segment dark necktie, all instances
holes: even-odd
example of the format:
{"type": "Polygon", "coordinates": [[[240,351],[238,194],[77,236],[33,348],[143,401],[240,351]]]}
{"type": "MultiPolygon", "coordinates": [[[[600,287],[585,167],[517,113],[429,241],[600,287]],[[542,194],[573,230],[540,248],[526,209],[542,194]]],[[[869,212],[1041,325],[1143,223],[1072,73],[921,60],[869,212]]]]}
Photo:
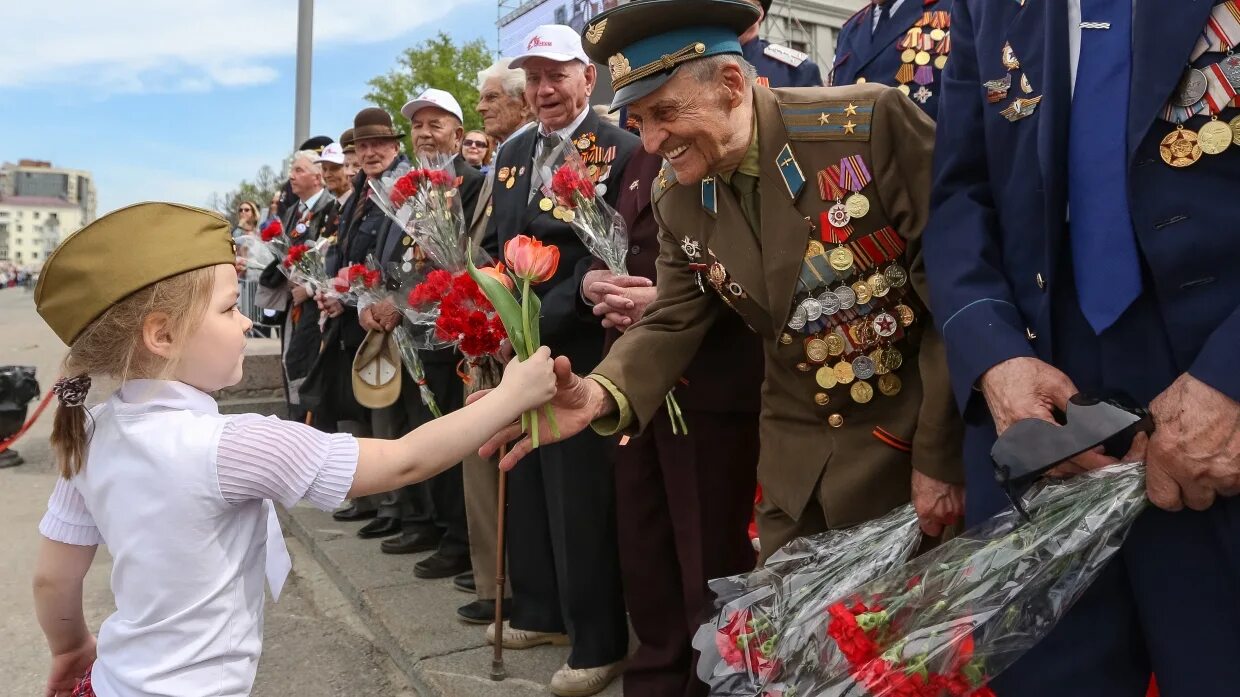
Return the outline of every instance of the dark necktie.
{"type": "Polygon", "coordinates": [[[889,6],[891,0],[888,0],[876,6],[877,19],[873,26],[873,30],[872,34],[877,35],[890,19],[890,13],[889,6]]]}
{"type": "Polygon", "coordinates": [[[731,187],[736,194],[744,217],[751,228],[756,238],[760,239],[761,218],[760,213],[760,196],[758,188],[758,178],[738,171],[731,176],[731,187]]]}
{"type": "Polygon", "coordinates": [[[1132,0],[1081,0],[1083,23],[1109,23],[1110,29],[1081,29],[1080,53],[1070,115],[1068,154],[1069,232],[1077,291],[1083,314],[1097,334],[1111,326],[1141,293],[1142,285],[1138,250],[1129,209],[1126,135],[1131,73],[1131,26],[1132,0]]]}
{"type": "Polygon", "coordinates": [[[529,201],[542,194],[540,189],[544,181],[550,181],[549,176],[544,180],[545,171],[554,165],[553,158],[558,155],[557,150],[562,141],[558,133],[553,133],[539,136],[539,150],[533,166],[529,196],[529,201]]]}

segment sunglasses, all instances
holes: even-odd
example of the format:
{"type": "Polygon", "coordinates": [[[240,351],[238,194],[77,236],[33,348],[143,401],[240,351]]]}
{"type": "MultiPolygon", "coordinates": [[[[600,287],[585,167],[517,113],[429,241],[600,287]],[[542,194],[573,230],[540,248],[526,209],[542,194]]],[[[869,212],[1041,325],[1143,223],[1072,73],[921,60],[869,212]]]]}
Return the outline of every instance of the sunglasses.
{"type": "Polygon", "coordinates": [[[462,141],[464,146],[482,148],[486,148],[489,144],[485,141],[466,139],[462,141]]]}

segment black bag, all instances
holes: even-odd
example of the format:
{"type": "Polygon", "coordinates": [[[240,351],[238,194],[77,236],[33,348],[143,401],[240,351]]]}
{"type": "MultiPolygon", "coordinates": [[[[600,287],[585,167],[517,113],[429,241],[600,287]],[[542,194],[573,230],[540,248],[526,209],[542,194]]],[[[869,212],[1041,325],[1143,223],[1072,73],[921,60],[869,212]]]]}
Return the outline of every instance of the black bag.
{"type": "Polygon", "coordinates": [[[10,437],[19,431],[26,420],[28,404],[40,395],[40,387],[36,378],[36,368],[29,366],[0,366],[0,440],[10,437]]]}

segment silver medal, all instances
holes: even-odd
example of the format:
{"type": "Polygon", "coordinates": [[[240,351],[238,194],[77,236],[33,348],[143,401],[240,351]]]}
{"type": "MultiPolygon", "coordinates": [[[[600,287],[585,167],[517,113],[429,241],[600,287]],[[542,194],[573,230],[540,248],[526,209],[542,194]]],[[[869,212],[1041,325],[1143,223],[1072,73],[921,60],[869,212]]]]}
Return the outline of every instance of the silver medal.
{"type": "Polygon", "coordinates": [[[892,287],[897,288],[903,287],[907,281],[907,274],[903,268],[897,264],[893,264],[884,270],[884,275],[892,287]]]}
{"type": "Polygon", "coordinates": [[[1240,55],[1228,55],[1219,64],[1220,68],[1230,85],[1236,90],[1240,90],[1240,55]]]}
{"type": "Polygon", "coordinates": [[[1172,97],[1173,102],[1178,106],[1187,107],[1194,105],[1205,96],[1208,86],[1207,79],[1203,71],[1190,67],[1184,73],[1172,97]]]}
{"type": "Polygon", "coordinates": [[[880,336],[885,338],[893,335],[896,331],[899,325],[897,320],[891,315],[886,312],[882,312],[873,318],[872,325],[876,333],[880,336]]]}
{"type": "Polygon", "coordinates": [[[841,303],[840,298],[833,292],[828,290],[821,293],[818,297],[818,301],[822,307],[822,314],[828,316],[836,314],[841,308],[841,303]]]}
{"type": "Polygon", "coordinates": [[[840,309],[845,310],[850,309],[856,305],[856,295],[852,288],[846,285],[842,285],[833,291],[840,302],[840,309]]]}
{"type": "Polygon", "coordinates": [[[856,378],[863,380],[871,378],[875,375],[876,367],[874,361],[867,356],[863,355],[856,358],[852,362],[852,367],[856,378]]]}
{"type": "Polygon", "coordinates": [[[807,320],[812,322],[817,320],[822,316],[823,308],[821,304],[815,298],[809,297],[802,301],[801,306],[805,311],[807,320]]]}
{"type": "Polygon", "coordinates": [[[801,306],[798,306],[792,315],[788,322],[788,328],[798,331],[804,328],[807,323],[807,318],[805,309],[801,306]]]}

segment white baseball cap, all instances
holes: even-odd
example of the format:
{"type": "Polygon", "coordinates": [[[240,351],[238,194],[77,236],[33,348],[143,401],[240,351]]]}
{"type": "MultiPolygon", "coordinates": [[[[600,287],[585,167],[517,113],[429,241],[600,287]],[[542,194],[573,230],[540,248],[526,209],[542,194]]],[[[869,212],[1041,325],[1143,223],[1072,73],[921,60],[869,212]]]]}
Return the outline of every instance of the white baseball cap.
{"type": "Polygon", "coordinates": [[[339,143],[333,143],[326,145],[314,162],[319,163],[327,162],[339,165],[344,165],[346,161],[343,149],[339,143]]]}
{"type": "Polygon", "coordinates": [[[590,60],[583,50],[580,35],[569,26],[552,24],[538,26],[525,40],[523,52],[511,61],[510,67],[514,69],[520,68],[528,58],[543,57],[557,62],[580,61],[587,65],[591,64],[590,60]]]}
{"type": "Polygon", "coordinates": [[[405,104],[401,110],[401,114],[407,119],[412,120],[416,113],[423,108],[432,106],[437,107],[452,114],[463,123],[463,112],[456,98],[444,90],[429,88],[416,98],[405,104]]]}

